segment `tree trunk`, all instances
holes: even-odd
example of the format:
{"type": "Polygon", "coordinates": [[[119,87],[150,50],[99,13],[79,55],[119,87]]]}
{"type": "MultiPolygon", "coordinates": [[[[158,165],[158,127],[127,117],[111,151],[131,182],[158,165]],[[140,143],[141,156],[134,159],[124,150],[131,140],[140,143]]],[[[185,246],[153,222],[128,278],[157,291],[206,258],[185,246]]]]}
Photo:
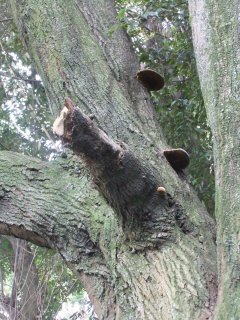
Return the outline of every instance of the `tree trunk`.
{"type": "MultiPolygon", "coordinates": [[[[216,252],[214,240],[214,223],[186,180],[172,169],[161,152],[167,147],[160,129],[155,120],[154,110],[148,93],[135,78],[139,66],[127,35],[120,29],[110,35],[110,28],[116,23],[115,18],[114,2],[109,0],[89,1],[11,0],[12,10],[21,36],[43,80],[51,108],[54,115],[63,107],[65,97],[69,96],[80,108],[71,119],[72,124],[77,118],[85,126],[88,138],[94,136],[97,140],[79,138],[79,146],[73,148],[77,155],[47,163],[4,151],[1,156],[0,178],[0,232],[29,240],[39,245],[56,249],[71,268],[77,272],[85,287],[100,319],[209,319],[213,317],[217,291],[216,284],[216,252]],[[101,177],[99,192],[89,178],[89,173],[78,154],[82,153],[91,161],[86,164],[97,171],[97,177],[101,177]],[[158,186],[164,187],[166,191],[162,196],[157,193],[158,186]],[[93,122],[82,113],[95,115],[93,122]],[[112,196],[117,186],[118,197],[112,196]],[[122,171],[117,167],[121,161],[122,171]]],[[[82,128],[76,126],[76,136],[82,128]]]]}
{"type": "Polygon", "coordinates": [[[239,71],[240,66],[239,45],[239,1],[208,0],[193,1],[189,0],[189,5],[191,16],[194,44],[203,95],[213,136],[216,189],[216,210],[218,257],[218,280],[219,284],[217,308],[215,318],[219,320],[223,319],[238,319],[240,314],[239,296],[240,292],[240,223],[239,219],[240,205],[240,199],[239,195],[240,185],[240,121],[239,116],[240,106],[239,102],[240,98],[239,71]]]}
{"type": "Polygon", "coordinates": [[[29,247],[25,241],[11,237],[10,236],[9,240],[12,246],[14,253],[14,276],[11,295],[10,304],[10,319],[14,320],[16,319],[20,320],[29,319],[41,319],[41,292],[39,289],[39,283],[36,269],[34,263],[34,255],[29,247]],[[19,299],[19,294],[21,296],[19,299]]]}

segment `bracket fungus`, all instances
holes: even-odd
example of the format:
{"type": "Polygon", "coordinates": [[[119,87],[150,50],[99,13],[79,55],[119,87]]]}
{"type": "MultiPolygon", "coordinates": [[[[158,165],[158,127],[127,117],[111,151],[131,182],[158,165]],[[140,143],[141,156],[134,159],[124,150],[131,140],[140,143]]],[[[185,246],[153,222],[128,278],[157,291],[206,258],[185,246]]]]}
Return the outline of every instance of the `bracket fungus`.
{"type": "Polygon", "coordinates": [[[166,189],[165,188],[160,186],[160,187],[157,188],[157,192],[161,194],[165,194],[166,193],[166,189]]]}
{"type": "Polygon", "coordinates": [[[186,168],[190,162],[189,155],[184,149],[178,148],[180,149],[172,149],[164,150],[164,152],[163,153],[167,160],[175,171],[178,172],[186,168]]]}
{"type": "Polygon", "coordinates": [[[137,73],[136,78],[137,78],[139,82],[141,82],[144,87],[150,91],[157,91],[163,88],[164,84],[164,78],[159,74],[155,71],[150,69],[144,69],[146,70],[142,70],[137,73]]]}

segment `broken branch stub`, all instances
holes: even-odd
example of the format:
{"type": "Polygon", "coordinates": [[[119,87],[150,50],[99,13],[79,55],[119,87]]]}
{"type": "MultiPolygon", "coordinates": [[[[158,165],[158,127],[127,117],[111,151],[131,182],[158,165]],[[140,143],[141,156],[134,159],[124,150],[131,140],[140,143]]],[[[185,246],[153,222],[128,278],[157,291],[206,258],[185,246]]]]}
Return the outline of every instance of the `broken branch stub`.
{"type": "Polygon", "coordinates": [[[90,117],[86,116],[76,107],[71,104],[71,108],[67,107],[68,111],[64,113],[64,118],[63,122],[64,128],[62,138],[63,142],[68,144],[75,154],[83,157],[93,177],[93,179],[100,192],[118,215],[125,230],[134,231],[134,235],[139,229],[138,238],[143,237],[146,230],[151,233],[151,241],[156,243],[170,237],[172,233],[173,226],[175,219],[175,212],[173,203],[169,204],[170,196],[164,192],[158,192],[158,188],[161,183],[160,179],[156,177],[152,169],[147,166],[130,151],[124,143],[118,143],[109,138],[105,133],[96,126],[90,117]]]}

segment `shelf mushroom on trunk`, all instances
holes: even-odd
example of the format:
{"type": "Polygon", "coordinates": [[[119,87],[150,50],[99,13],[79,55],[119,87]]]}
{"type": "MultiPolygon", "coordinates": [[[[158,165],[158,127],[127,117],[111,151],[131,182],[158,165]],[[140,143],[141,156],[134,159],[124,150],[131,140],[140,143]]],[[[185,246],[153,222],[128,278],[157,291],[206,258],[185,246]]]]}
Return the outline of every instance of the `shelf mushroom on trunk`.
{"type": "Polygon", "coordinates": [[[137,73],[136,77],[139,82],[149,91],[157,91],[163,88],[164,86],[164,78],[159,74],[155,71],[150,69],[144,69],[146,70],[141,70],[137,73]]]}
{"type": "Polygon", "coordinates": [[[176,172],[180,172],[188,166],[190,161],[189,154],[183,149],[179,148],[177,149],[172,149],[164,150],[163,153],[169,163],[176,172]]]}

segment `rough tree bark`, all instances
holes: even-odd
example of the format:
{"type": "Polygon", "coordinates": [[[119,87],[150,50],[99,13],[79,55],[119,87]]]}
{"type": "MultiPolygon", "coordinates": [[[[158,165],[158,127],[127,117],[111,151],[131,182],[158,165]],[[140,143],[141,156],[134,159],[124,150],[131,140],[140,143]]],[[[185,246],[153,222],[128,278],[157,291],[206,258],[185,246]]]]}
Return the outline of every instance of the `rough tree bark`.
{"type": "Polygon", "coordinates": [[[213,137],[216,190],[216,208],[218,263],[218,280],[219,284],[216,314],[216,319],[238,319],[240,314],[240,306],[239,302],[240,292],[240,224],[239,216],[240,208],[240,123],[240,86],[239,81],[240,59],[239,50],[240,46],[239,39],[239,1],[207,0],[194,1],[189,0],[189,6],[191,17],[195,51],[204,100],[213,137]]]}
{"type": "Polygon", "coordinates": [[[18,320],[41,318],[41,299],[42,301],[41,292],[39,289],[40,285],[38,279],[37,272],[34,263],[34,255],[27,243],[28,242],[12,237],[8,237],[9,242],[10,242],[14,252],[13,266],[14,276],[10,298],[9,305],[9,319],[20,319],[18,320]],[[18,298],[21,294],[21,299],[18,298]]]}
{"type": "Polygon", "coordinates": [[[109,36],[109,29],[116,23],[114,1],[106,0],[93,1],[81,0],[71,1],[55,0],[11,0],[12,11],[20,34],[43,80],[52,111],[55,117],[62,108],[67,95],[81,108],[71,110],[64,129],[76,155],[48,163],[9,152],[1,152],[0,183],[0,232],[29,240],[39,245],[56,249],[72,269],[78,274],[86,289],[100,319],[210,319],[214,317],[217,295],[217,271],[215,239],[215,224],[185,178],[181,178],[170,166],[162,155],[163,148],[167,147],[160,129],[154,118],[154,111],[148,92],[134,79],[139,67],[128,37],[123,30],[118,30],[109,36]],[[163,186],[167,191],[162,195],[157,194],[157,186],[163,186]],[[94,114],[94,120],[89,119],[86,114],[94,114]],[[85,167],[85,162],[90,169],[90,173],[85,167]],[[95,183],[91,182],[93,172],[95,183]],[[82,153],[86,161],[82,162],[82,153]]]}

